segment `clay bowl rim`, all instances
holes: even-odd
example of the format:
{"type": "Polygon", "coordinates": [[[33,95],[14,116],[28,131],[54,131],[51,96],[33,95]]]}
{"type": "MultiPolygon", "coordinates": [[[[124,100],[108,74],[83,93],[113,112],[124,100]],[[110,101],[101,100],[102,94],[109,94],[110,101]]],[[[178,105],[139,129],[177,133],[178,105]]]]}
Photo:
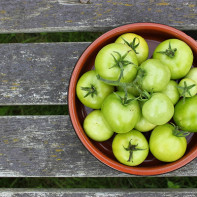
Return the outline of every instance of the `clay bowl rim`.
{"type": "Polygon", "coordinates": [[[92,155],[96,157],[100,161],[110,167],[121,172],[129,174],[138,175],[157,175],[162,174],[173,171],[177,169],[182,167],[190,162],[197,157],[197,145],[195,145],[187,155],[176,161],[171,163],[167,163],[161,166],[147,167],[137,167],[139,166],[132,167],[122,164],[109,158],[93,145],[89,138],[85,135],[83,128],[80,123],[79,119],[77,115],[77,109],[75,105],[76,94],[75,89],[81,70],[86,59],[92,52],[92,51],[96,50],[97,46],[102,44],[102,42],[110,39],[114,37],[122,34],[126,32],[133,32],[144,29],[145,30],[150,30],[148,29],[159,31],[173,35],[173,36],[186,42],[193,50],[197,55],[197,42],[192,38],[183,32],[179,30],[169,26],[161,24],[155,23],[132,23],[134,24],[129,24],[118,27],[111,30],[105,33],[99,37],[87,47],[78,60],[75,66],[71,75],[68,91],[68,106],[70,118],[74,129],[78,137],[82,143],[92,155]]]}

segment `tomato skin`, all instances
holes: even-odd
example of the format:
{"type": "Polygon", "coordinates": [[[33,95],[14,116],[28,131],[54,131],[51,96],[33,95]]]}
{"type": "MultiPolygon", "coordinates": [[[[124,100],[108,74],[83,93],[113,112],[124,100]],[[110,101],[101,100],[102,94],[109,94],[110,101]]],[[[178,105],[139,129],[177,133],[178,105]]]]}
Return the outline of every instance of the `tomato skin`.
{"type": "Polygon", "coordinates": [[[193,69],[192,67],[186,76],[186,78],[189,78],[195,81],[196,85],[197,83],[197,67],[193,67],[193,69]]]}
{"type": "Polygon", "coordinates": [[[193,61],[193,54],[191,48],[184,42],[178,39],[169,39],[160,43],[156,48],[153,54],[153,58],[156,59],[158,59],[170,69],[171,73],[171,79],[179,79],[185,76],[189,71],[192,65],[193,61]],[[169,47],[169,42],[170,44],[172,49],[176,49],[175,56],[174,54],[173,58],[159,52],[164,51],[168,49],[169,47]]]}
{"type": "Polygon", "coordinates": [[[130,82],[135,78],[137,71],[138,61],[136,55],[134,51],[132,51],[130,47],[120,43],[112,43],[103,47],[98,53],[95,60],[95,69],[98,74],[103,78],[107,80],[116,81],[118,80],[121,73],[120,67],[114,66],[116,62],[115,61],[113,57],[113,56],[118,59],[120,58],[116,52],[117,52],[121,54],[121,56],[123,56],[127,53],[128,53],[125,58],[124,60],[131,62],[133,63],[128,65],[124,66],[123,76],[120,81],[123,82],[130,82]]]}
{"type": "Polygon", "coordinates": [[[182,98],[177,104],[176,103],[173,119],[177,126],[181,127],[181,129],[186,131],[193,132],[197,132],[197,95],[195,95],[195,96],[187,98],[186,98],[184,102],[182,98]]]}
{"type": "Polygon", "coordinates": [[[144,103],[144,104],[142,108],[142,113],[145,118],[151,123],[157,125],[161,125],[167,123],[172,117],[174,113],[174,106],[170,100],[165,94],[161,93],[154,93],[150,99],[144,103]]]}
{"type": "Polygon", "coordinates": [[[180,95],[177,87],[178,85],[176,81],[172,80],[170,80],[166,87],[161,93],[163,93],[168,96],[174,105],[177,103],[180,97],[180,95]]]}
{"type": "Polygon", "coordinates": [[[140,65],[140,69],[138,73],[138,76],[142,75],[143,76],[140,81],[142,88],[143,89],[149,92],[157,92],[161,91],[166,87],[170,80],[171,74],[170,75],[170,70],[158,60],[154,59],[148,59],[140,65]]]}
{"type": "Polygon", "coordinates": [[[95,110],[86,116],[86,117],[84,121],[83,126],[85,131],[88,136],[89,137],[94,140],[100,142],[105,141],[112,137],[113,133],[114,133],[109,125],[105,119],[101,111],[99,110],[95,110]]]}
{"type": "MultiPolygon", "coordinates": [[[[130,104],[122,104],[121,100],[119,97],[119,96],[124,97],[125,92],[116,92],[116,94],[114,93],[112,93],[108,96],[107,96],[102,105],[101,110],[105,118],[111,127],[114,132],[119,133],[123,133],[128,132],[133,129],[138,119],[139,119],[140,109],[138,102],[139,101],[134,100],[130,102],[128,103],[130,104]]],[[[128,99],[134,99],[135,97],[133,95],[129,94],[128,95],[128,99]]]]}
{"type": "MultiPolygon", "coordinates": [[[[139,131],[142,132],[146,132],[150,131],[156,127],[157,126],[151,123],[142,115],[142,111],[141,111],[140,112],[140,117],[136,124],[134,128],[139,131]]],[[[140,102],[140,104],[141,110],[143,110],[142,109],[144,102],[140,102]]]]}
{"type": "Polygon", "coordinates": [[[149,151],[149,147],[148,143],[146,139],[142,133],[136,130],[132,130],[126,133],[117,134],[113,140],[112,145],[112,150],[114,154],[118,161],[126,165],[131,166],[135,166],[140,164],[145,160],[148,155],[149,151]],[[125,148],[127,148],[129,143],[130,141],[132,145],[137,145],[137,148],[143,149],[141,150],[133,151],[133,156],[131,160],[129,161],[128,162],[130,152],[125,150],[125,148]]]}
{"type": "Polygon", "coordinates": [[[97,79],[95,70],[91,70],[83,74],[78,81],[76,88],[76,92],[77,96],[81,102],[82,104],[93,109],[100,109],[104,99],[108,95],[114,90],[114,87],[104,83],[101,81],[97,79]],[[84,96],[88,93],[80,88],[84,87],[91,87],[92,84],[95,88],[97,93],[92,97],[93,96],[89,95],[86,97],[84,96]]]}
{"type": "Polygon", "coordinates": [[[169,124],[165,124],[165,125],[158,126],[152,131],[149,142],[150,150],[153,155],[159,160],[165,162],[172,162],[177,160],[181,158],[184,154],[186,150],[187,146],[187,142],[185,137],[178,137],[174,135],[173,134],[173,126],[169,124]]]}
{"type": "Polygon", "coordinates": [[[147,59],[149,54],[149,48],[147,43],[145,39],[139,35],[132,33],[126,33],[118,37],[116,41],[114,42],[116,43],[120,43],[128,45],[124,42],[127,41],[129,43],[133,42],[134,40],[134,38],[135,40],[136,38],[135,43],[136,44],[140,43],[139,44],[135,49],[137,58],[139,63],[139,65],[147,59]]]}
{"type": "Polygon", "coordinates": [[[134,128],[139,131],[142,132],[146,132],[150,131],[156,127],[157,126],[151,123],[147,120],[141,115],[140,119],[136,124],[134,128]]]}

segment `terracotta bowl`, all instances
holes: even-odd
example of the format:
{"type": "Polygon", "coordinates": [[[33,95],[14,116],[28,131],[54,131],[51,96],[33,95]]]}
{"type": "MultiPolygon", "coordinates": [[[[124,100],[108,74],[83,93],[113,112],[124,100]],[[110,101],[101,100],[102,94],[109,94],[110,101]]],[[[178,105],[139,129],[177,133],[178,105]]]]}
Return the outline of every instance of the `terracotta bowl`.
{"type": "MultiPolygon", "coordinates": [[[[171,38],[176,38],[182,40],[188,44],[193,51],[194,57],[194,65],[192,66],[197,66],[197,42],[193,39],[181,31],[171,27],[165,25],[152,23],[137,23],[121,26],[107,32],[94,41],[84,52],[79,59],[73,71],[70,81],[68,96],[68,102],[70,117],[74,128],[79,138],[85,147],[99,160],[112,168],[122,172],[131,174],[140,175],[154,175],[166,173],[177,169],[185,165],[197,157],[197,145],[196,141],[197,137],[197,133],[192,133],[187,137],[188,145],[187,150],[185,154],[182,158],[175,162],[170,163],[166,163],[159,161],[153,157],[150,153],[146,160],[138,166],[134,167],[130,167],[122,164],[117,161],[113,155],[111,145],[112,139],[101,143],[93,141],[88,138],[84,132],[83,127],[83,122],[85,117],[91,110],[85,107],[79,101],[76,96],[76,92],[75,90],[77,82],[80,76],[85,72],[89,70],[94,68],[95,57],[100,49],[106,45],[115,41],[117,37],[124,33],[132,32],[140,35],[145,38],[149,46],[150,52],[149,58],[151,57],[154,49],[161,41],[171,38]]],[[[145,133],[147,138],[149,137],[147,132],[145,133]]]]}

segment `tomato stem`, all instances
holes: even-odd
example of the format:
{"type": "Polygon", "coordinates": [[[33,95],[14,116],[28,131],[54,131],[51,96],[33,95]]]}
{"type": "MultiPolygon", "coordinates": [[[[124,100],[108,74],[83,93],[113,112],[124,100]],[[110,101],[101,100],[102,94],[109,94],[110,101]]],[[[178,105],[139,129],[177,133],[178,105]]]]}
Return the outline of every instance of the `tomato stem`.
{"type": "Polygon", "coordinates": [[[126,148],[123,146],[126,151],[129,151],[129,157],[127,161],[128,162],[132,161],[133,163],[133,152],[136,151],[144,150],[146,149],[137,148],[138,144],[134,145],[131,144],[131,142],[132,138],[129,142],[128,147],[126,148]]]}
{"type": "Polygon", "coordinates": [[[183,102],[185,102],[186,94],[189,94],[190,97],[192,97],[190,90],[195,86],[197,85],[195,84],[194,84],[187,86],[187,84],[185,80],[184,82],[184,86],[183,87],[181,86],[177,86],[177,88],[178,88],[182,91],[180,93],[181,95],[179,96],[183,97],[183,102]]]}
{"type": "Polygon", "coordinates": [[[172,49],[171,44],[169,41],[169,45],[168,49],[167,49],[164,51],[159,51],[156,53],[160,53],[166,55],[171,58],[173,58],[175,56],[175,52],[178,50],[176,48],[172,49]]]}
{"type": "Polygon", "coordinates": [[[84,98],[90,95],[91,95],[92,99],[94,96],[95,95],[97,95],[97,92],[95,87],[92,83],[90,86],[91,87],[81,87],[81,91],[82,90],[87,92],[84,97],[84,98]]]}
{"type": "Polygon", "coordinates": [[[135,53],[138,54],[139,54],[136,50],[137,47],[139,46],[140,42],[139,38],[135,37],[132,41],[131,43],[130,43],[123,38],[121,37],[125,43],[127,45],[132,48],[135,53]],[[136,39],[138,41],[136,44],[136,39]]]}
{"type": "Polygon", "coordinates": [[[169,123],[174,127],[173,131],[173,135],[177,137],[185,137],[189,135],[191,133],[189,132],[183,130],[182,131],[180,127],[172,123],[169,123]]]}
{"type": "Polygon", "coordinates": [[[116,67],[120,68],[120,74],[119,79],[124,78],[123,74],[124,70],[124,67],[130,64],[134,64],[133,65],[135,64],[130,61],[124,59],[126,58],[126,57],[131,50],[127,51],[123,56],[118,52],[116,51],[112,51],[119,56],[118,57],[117,59],[114,55],[115,54],[111,54],[113,58],[115,63],[114,64],[114,65],[110,67],[110,69],[116,67]]]}

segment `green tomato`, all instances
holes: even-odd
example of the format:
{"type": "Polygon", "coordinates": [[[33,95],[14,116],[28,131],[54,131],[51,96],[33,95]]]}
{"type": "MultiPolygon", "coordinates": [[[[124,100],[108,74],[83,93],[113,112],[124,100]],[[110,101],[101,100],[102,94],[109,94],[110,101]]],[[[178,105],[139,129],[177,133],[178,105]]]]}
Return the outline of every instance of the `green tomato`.
{"type": "Polygon", "coordinates": [[[186,100],[181,99],[177,104],[176,103],[175,110],[173,118],[175,123],[182,129],[186,131],[193,132],[197,132],[197,95],[195,95],[195,96],[187,98],[184,99],[186,100]]]}
{"type": "Polygon", "coordinates": [[[84,121],[83,126],[85,131],[87,135],[87,136],[96,141],[105,141],[111,138],[114,132],[113,131],[105,119],[101,111],[99,110],[95,110],[93,111],[87,115],[84,121]]]}
{"type": "Polygon", "coordinates": [[[148,57],[149,53],[149,48],[147,43],[145,39],[139,35],[132,33],[125,33],[117,38],[116,43],[120,43],[125,44],[132,48],[136,54],[139,64],[140,64],[145,61],[148,57]]]}
{"type": "Polygon", "coordinates": [[[95,109],[100,109],[103,102],[106,96],[113,92],[114,88],[114,87],[107,84],[97,79],[95,70],[91,70],[83,74],[78,81],[76,88],[76,92],[77,96],[81,102],[83,104],[88,107],[95,109]]]}
{"type": "Polygon", "coordinates": [[[137,72],[138,62],[135,52],[128,46],[123,44],[117,43],[112,43],[103,47],[98,53],[95,60],[95,69],[96,71],[103,79],[112,81],[116,81],[120,78],[121,78],[120,82],[131,82],[135,77],[137,72]]]}
{"type": "Polygon", "coordinates": [[[112,93],[108,96],[107,96],[102,105],[101,110],[105,118],[111,127],[114,132],[119,133],[124,133],[128,132],[133,129],[135,125],[139,118],[140,111],[140,107],[139,106],[138,101],[136,101],[134,96],[130,94],[128,94],[127,102],[124,101],[125,93],[123,92],[114,92],[116,93],[112,93]]]}
{"type": "Polygon", "coordinates": [[[126,133],[121,134],[117,134],[113,140],[112,145],[112,150],[114,155],[118,161],[126,165],[131,166],[136,166],[140,164],[145,160],[148,155],[149,151],[149,146],[147,141],[143,134],[136,130],[133,130],[126,133]]]}
{"type": "Polygon", "coordinates": [[[137,123],[136,124],[134,128],[139,131],[142,132],[146,132],[150,131],[156,127],[157,126],[151,123],[142,116],[141,116],[137,123]]]}
{"type": "Polygon", "coordinates": [[[195,67],[193,67],[193,69],[192,67],[186,76],[186,78],[189,78],[195,81],[196,85],[197,83],[197,68],[195,67]]]}
{"type": "Polygon", "coordinates": [[[178,88],[178,85],[176,81],[170,80],[165,89],[162,91],[160,92],[168,96],[174,105],[177,103],[180,97],[180,96],[177,86],[178,88]]]}
{"type": "MultiPolygon", "coordinates": [[[[134,128],[139,131],[142,132],[146,132],[150,131],[156,127],[157,126],[151,123],[145,118],[144,117],[142,114],[141,110],[140,112],[140,117],[136,124],[134,128]]],[[[140,102],[140,107],[142,108],[144,103],[145,102],[140,102]]]]}
{"type": "Polygon", "coordinates": [[[183,78],[179,83],[178,89],[181,96],[185,97],[183,98],[187,97],[191,97],[197,94],[197,85],[194,80],[193,80],[189,78],[183,78]]]}
{"type": "Polygon", "coordinates": [[[152,131],[149,142],[150,150],[154,157],[161,161],[166,162],[172,162],[177,160],[181,158],[184,154],[186,150],[187,146],[187,142],[185,137],[180,137],[174,134],[174,128],[173,126],[169,124],[165,124],[165,125],[158,126],[152,131]]]}
{"type": "Polygon", "coordinates": [[[158,45],[154,51],[153,56],[154,59],[158,59],[165,65],[170,69],[171,73],[171,79],[179,79],[185,76],[189,71],[192,65],[193,61],[193,54],[191,48],[184,42],[178,39],[169,39],[162,42],[158,45]]]}
{"type": "Polygon", "coordinates": [[[154,59],[148,59],[140,65],[139,70],[137,76],[139,82],[143,89],[149,92],[155,92],[162,91],[167,85],[169,83],[171,74],[170,75],[170,70],[158,60],[154,59]]]}
{"type": "Polygon", "coordinates": [[[142,108],[142,113],[145,118],[151,123],[157,125],[161,125],[167,123],[172,117],[174,113],[174,106],[170,99],[165,94],[161,93],[154,93],[150,99],[144,103],[143,107],[142,108]]]}

